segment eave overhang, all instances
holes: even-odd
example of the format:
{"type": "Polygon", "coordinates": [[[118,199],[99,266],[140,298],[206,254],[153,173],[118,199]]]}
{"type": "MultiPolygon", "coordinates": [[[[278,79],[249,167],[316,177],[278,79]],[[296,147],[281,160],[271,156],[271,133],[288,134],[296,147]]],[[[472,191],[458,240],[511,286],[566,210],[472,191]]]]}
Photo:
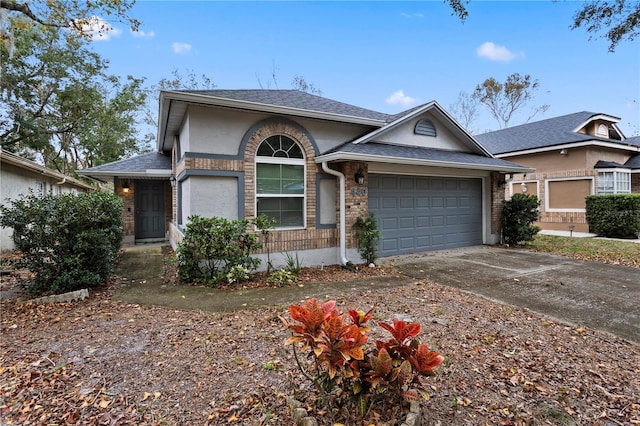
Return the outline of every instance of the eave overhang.
{"type": "Polygon", "coordinates": [[[412,165],[432,167],[438,167],[460,169],[467,169],[489,171],[494,171],[504,173],[530,173],[535,171],[535,169],[517,165],[495,164],[483,164],[447,161],[419,159],[368,154],[363,154],[344,152],[335,152],[316,157],[315,163],[332,162],[355,161],[378,163],[387,163],[403,165],[412,165]]]}

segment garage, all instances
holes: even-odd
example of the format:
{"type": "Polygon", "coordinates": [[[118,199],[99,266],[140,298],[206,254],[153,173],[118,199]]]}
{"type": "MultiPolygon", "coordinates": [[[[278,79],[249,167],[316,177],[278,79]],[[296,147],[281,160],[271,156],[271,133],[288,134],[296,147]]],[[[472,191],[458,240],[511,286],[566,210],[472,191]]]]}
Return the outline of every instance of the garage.
{"type": "Polygon", "coordinates": [[[376,214],[382,237],[379,248],[379,256],[384,256],[478,245],[483,243],[482,210],[482,180],[473,178],[429,177],[374,174],[369,174],[368,209],[376,214]]]}

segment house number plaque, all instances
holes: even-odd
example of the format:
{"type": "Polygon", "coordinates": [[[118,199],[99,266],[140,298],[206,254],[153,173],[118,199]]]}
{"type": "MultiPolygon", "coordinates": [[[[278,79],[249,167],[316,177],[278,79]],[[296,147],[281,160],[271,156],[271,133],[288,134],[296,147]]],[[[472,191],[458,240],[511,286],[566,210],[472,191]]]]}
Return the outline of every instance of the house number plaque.
{"type": "Polygon", "coordinates": [[[354,196],[365,196],[367,193],[367,189],[365,188],[351,188],[351,195],[354,196]]]}

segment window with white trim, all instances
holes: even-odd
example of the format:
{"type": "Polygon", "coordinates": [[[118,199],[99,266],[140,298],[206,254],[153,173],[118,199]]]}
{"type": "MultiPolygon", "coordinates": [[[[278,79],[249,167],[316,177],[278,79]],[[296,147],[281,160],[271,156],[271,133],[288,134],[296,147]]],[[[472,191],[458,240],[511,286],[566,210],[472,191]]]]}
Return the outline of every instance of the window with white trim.
{"type": "Polygon", "coordinates": [[[300,228],[305,226],[305,161],[302,149],[294,140],[282,135],[274,135],[264,140],[258,148],[255,159],[256,167],[256,215],[264,214],[275,219],[275,228],[300,228]]]}
{"type": "Polygon", "coordinates": [[[616,170],[609,171],[602,171],[598,173],[598,194],[608,194],[631,193],[631,175],[630,171],[616,170]]]}

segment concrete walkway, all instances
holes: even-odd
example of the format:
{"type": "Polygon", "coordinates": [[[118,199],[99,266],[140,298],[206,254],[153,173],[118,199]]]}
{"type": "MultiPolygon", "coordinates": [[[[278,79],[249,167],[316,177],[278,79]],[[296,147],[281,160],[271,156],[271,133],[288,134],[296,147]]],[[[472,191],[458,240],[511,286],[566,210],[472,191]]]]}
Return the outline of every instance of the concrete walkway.
{"type": "Polygon", "coordinates": [[[592,328],[611,333],[640,345],[640,269],[577,260],[522,250],[483,246],[385,258],[382,263],[393,263],[407,278],[375,277],[343,283],[308,283],[301,287],[267,288],[240,290],[221,290],[198,286],[177,285],[164,282],[162,245],[128,247],[116,269],[116,275],[126,278],[125,284],[116,292],[116,298],[131,303],[161,305],[183,310],[229,311],[262,306],[287,306],[292,303],[299,303],[309,297],[324,298],[352,292],[390,288],[405,285],[419,279],[459,288],[495,301],[526,308],[562,322],[592,328]]]}
{"type": "Polygon", "coordinates": [[[114,274],[122,278],[125,284],[116,291],[115,299],[132,303],[165,306],[185,310],[195,310],[209,312],[224,312],[264,306],[279,306],[286,307],[293,303],[300,303],[311,297],[322,299],[333,297],[350,292],[359,292],[365,289],[376,290],[401,286],[416,281],[410,278],[372,277],[348,282],[320,283],[306,283],[302,286],[294,286],[279,288],[265,288],[230,290],[218,289],[202,286],[179,285],[163,282],[163,266],[162,245],[127,246],[114,274]]]}

